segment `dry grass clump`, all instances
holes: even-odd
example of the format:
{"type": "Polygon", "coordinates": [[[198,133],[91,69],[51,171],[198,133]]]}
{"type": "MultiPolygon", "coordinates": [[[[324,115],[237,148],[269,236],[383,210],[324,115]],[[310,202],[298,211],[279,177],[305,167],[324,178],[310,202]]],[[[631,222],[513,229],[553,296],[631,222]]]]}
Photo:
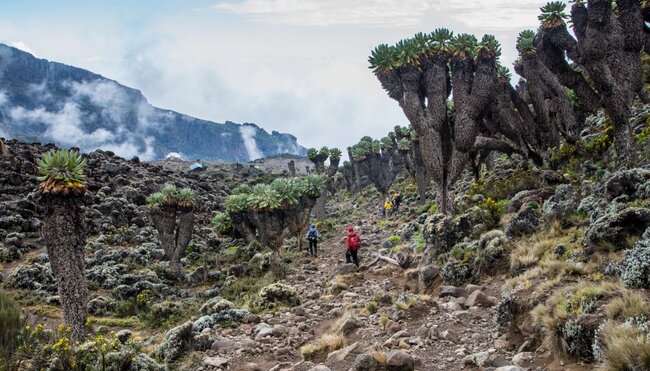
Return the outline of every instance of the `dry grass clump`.
{"type": "Polygon", "coordinates": [[[583,275],[585,272],[584,264],[572,261],[567,261],[551,259],[543,260],[539,265],[545,271],[547,278],[554,278],[561,275],[563,276],[574,275],[583,275]]]}
{"type": "Polygon", "coordinates": [[[549,298],[545,304],[540,304],[531,311],[531,316],[535,325],[543,327],[545,336],[544,341],[545,345],[557,354],[566,355],[576,352],[576,346],[571,342],[581,341],[580,334],[582,327],[575,321],[579,315],[593,312],[597,307],[597,301],[611,296],[622,289],[618,283],[608,282],[595,283],[583,281],[565,288],[557,292],[549,298]],[[573,334],[571,339],[567,339],[568,334],[573,334]]]}
{"type": "Polygon", "coordinates": [[[645,316],[646,318],[650,318],[650,305],[640,293],[628,290],[622,292],[622,296],[611,300],[605,307],[606,312],[609,319],[622,319],[645,316]]]}
{"type": "Polygon", "coordinates": [[[382,328],[386,328],[387,323],[389,322],[390,318],[387,314],[383,313],[384,314],[381,314],[378,322],[379,324],[382,328]]]}
{"type": "Polygon", "coordinates": [[[644,332],[639,326],[627,324],[619,324],[609,320],[601,329],[600,334],[600,357],[604,362],[599,368],[604,371],[641,370],[646,370],[650,369],[650,339],[647,332],[644,332]]]}
{"type": "Polygon", "coordinates": [[[378,364],[382,365],[386,365],[387,361],[387,354],[383,351],[379,351],[379,350],[370,353],[377,362],[378,364]]]}
{"type": "Polygon", "coordinates": [[[345,343],[345,338],[340,335],[328,333],[329,334],[323,334],[317,341],[303,346],[299,349],[304,360],[311,360],[317,357],[322,355],[326,355],[331,352],[340,349],[344,347],[345,343]]]}
{"type": "Polygon", "coordinates": [[[553,254],[556,247],[560,244],[565,244],[565,254],[577,248],[576,243],[581,232],[575,228],[563,230],[559,222],[555,222],[548,228],[538,232],[532,236],[523,240],[520,240],[514,243],[515,248],[510,255],[511,271],[516,272],[536,265],[548,259],[558,260],[553,254]]]}

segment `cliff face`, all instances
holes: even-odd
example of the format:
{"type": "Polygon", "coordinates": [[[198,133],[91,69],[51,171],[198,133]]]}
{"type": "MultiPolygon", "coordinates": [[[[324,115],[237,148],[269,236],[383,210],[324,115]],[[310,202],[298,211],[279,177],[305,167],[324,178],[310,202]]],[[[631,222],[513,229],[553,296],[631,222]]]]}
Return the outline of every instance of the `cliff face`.
{"type": "Polygon", "coordinates": [[[269,133],[254,124],[217,123],[200,119],[152,106],[140,91],[130,88],[86,70],[37,58],[26,52],[0,44],[0,136],[34,142],[51,142],[61,146],[77,147],[86,152],[98,149],[110,150],[124,157],[139,156],[144,160],[162,159],[170,152],[181,153],[185,158],[217,161],[240,162],[285,153],[302,155],[306,152],[293,135],[275,132],[269,133]]]}

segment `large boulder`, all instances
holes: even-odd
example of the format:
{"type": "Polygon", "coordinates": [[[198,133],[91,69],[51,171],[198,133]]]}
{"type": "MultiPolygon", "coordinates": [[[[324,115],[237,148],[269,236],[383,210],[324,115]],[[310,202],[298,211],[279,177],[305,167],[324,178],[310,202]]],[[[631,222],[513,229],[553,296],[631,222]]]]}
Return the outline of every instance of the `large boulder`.
{"type": "Polygon", "coordinates": [[[387,353],[386,368],[389,371],[411,371],[415,370],[415,364],[414,360],[410,354],[402,350],[394,350],[387,353]]]}
{"type": "Polygon", "coordinates": [[[587,253],[592,253],[599,248],[604,248],[618,250],[624,249],[629,247],[625,241],[630,236],[641,236],[646,229],[650,226],[650,209],[645,208],[631,207],[615,213],[605,214],[592,223],[587,230],[584,239],[587,253]]]}
{"type": "Polygon", "coordinates": [[[605,184],[607,199],[612,200],[622,195],[626,195],[635,198],[650,198],[650,170],[640,168],[618,171],[609,178],[605,184]]]}
{"type": "Polygon", "coordinates": [[[435,287],[435,283],[439,280],[439,276],[440,270],[437,266],[433,265],[424,265],[419,268],[418,273],[418,293],[425,293],[429,291],[435,287]]]}
{"type": "Polygon", "coordinates": [[[505,225],[505,232],[508,237],[518,237],[528,235],[533,233],[539,229],[540,225],[538,213],[535,209],[529,208],[525,208],[513,216],[513,218],[505,225]]]}
{"type": "Polygon", "coordinates": [[[156,352],[158,357],[167,362],[172,362],[178,359],[191,349],[193,337],[193,325],[192,321],[188,321],[178,326],[173,328],[166,333],[165,333],[163,341],[158,348],[156,352]]]}
{"type": "Polygon", "coordinates": [[[296,289],[291,286],[281,283],[275,283],[270,285],[269,285],[262,288],[259,293],[260,300],[258,305],[263,308],[272,308],[282,304],[291,307],[300,305],[301,301],[296,289]]]}
{"type": "Polygon", "coordinates": [[[574,212],[579,204],[580,199],[577,191],[571,184],[561,184],[556,187],[554,194],[544,202],[542,210],[545,218],[549,220],[560,220],[574,212]]]}
{"type": "Polygon", "coordinates": [[[426,244],[420,265],[428,265],[434,263],[437,258],[442,254],[449,252],[460,239],[458,222],[453,217],[437,213],[426,218],[423,228],[423,234],[426,244]]]}

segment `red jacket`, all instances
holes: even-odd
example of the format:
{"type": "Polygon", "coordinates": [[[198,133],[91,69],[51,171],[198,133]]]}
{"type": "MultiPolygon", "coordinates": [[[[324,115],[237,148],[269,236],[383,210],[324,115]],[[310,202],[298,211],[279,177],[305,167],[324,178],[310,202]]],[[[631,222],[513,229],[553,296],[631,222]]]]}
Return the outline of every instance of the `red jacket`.
{"type": "Polygon", "coordinates": [[[354,250],[358,250],[358,247],[359,249],[361,243],[360,236],[356,233],[352,231],[353,232],[349,232],[349,234],[346,238],[346,249],[347,251],[354,250]]]}

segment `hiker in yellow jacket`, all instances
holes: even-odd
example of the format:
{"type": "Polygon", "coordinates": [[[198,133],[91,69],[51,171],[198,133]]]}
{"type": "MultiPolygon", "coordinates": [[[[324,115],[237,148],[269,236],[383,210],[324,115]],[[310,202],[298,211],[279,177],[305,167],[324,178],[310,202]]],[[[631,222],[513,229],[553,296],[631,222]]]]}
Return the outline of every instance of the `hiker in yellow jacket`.
{"type": "Polygon", "coordinates": [[[390,217],[392,213],[393,208],[393,204],[391,199],[390,198],[386,198],[384,205],[384,216],[386,217],[390,217]]]}

